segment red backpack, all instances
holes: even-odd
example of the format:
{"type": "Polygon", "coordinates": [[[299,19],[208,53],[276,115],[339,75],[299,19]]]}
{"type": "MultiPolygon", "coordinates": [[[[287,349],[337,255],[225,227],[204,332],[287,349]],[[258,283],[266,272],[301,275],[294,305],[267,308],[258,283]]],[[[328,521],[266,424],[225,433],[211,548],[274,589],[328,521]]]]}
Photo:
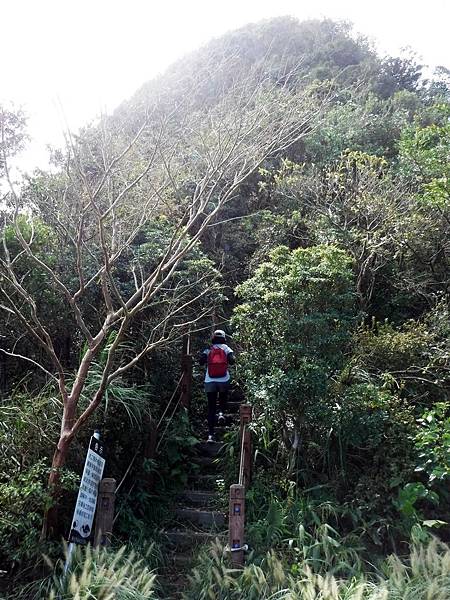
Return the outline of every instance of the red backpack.
{"type": "Polygon", "coordinates": [[[226,376],[228,365],[227,354],[221,347],[211,346],[207,361],[208,367],[208,373],[211,378],[218,378],[226,376]]]}

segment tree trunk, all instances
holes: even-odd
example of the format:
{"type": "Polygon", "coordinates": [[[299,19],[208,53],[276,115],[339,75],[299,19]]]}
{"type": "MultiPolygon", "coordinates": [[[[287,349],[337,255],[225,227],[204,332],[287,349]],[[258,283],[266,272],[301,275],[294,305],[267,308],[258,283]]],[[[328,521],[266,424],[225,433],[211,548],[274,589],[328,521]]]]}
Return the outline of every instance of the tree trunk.
{"type": "Polygon", "coordinates": [[[50,539],[54,539],[58,531],[58,507],[61,491],[60,481],[61,475],[61,468],[65,465],[71,439],[66,436],[61,436],[58,442],[53,458],[51,471],[48,480],[48,489],[50,497],[50,504],[46,510],[44,516],[41,534],[41,540],[50,539]]]}

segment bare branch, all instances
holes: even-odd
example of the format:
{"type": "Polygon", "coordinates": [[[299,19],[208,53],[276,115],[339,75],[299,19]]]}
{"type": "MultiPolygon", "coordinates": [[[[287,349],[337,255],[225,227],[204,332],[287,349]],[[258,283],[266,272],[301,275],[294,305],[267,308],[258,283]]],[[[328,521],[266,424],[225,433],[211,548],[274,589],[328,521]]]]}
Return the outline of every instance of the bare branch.
{"type": "Polygon", "coordinates": [[[29,357],[13,352],[9,352],[6,350],[0,347],[0,351],[9,356],[23,360],[29,362],[37,367],[44,372],[53,380],[57,382],[59,381],[57,377],[46,369],[41,364],[34,360],[29,357]]]}

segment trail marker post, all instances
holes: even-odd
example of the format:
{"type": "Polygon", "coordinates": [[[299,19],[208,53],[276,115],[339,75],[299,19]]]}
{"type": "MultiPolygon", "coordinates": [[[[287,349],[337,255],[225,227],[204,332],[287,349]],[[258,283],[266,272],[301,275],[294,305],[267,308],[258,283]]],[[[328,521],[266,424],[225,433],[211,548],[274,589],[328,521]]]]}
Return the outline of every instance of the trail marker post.
{"type": "Polygon", "coordinates": [[[245,518],[245,489],[244,485],[238,484],[233,484],[230,486],[229,507],[229,547],[231,554],[231,561],[234,566],[240,566],[244,564],[244,540],[245,518]]]}
{"type": "Polygon", "coordinates": [[[116,480],[112,478],[105,478],[100,482],[99,486],[95,524],[94,541],[94,547],[103,546],[109,546],[111,541],[114,517],[115,496],[116,484],[116,480]]]}

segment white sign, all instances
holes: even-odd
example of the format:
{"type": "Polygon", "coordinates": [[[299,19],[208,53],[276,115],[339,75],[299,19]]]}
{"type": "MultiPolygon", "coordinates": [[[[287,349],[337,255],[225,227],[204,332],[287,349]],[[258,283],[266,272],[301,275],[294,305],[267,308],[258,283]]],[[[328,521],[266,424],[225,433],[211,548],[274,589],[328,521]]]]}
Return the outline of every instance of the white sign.
{"type": "Polygon", "coordinates": [[[74,542],[80,544],[87,544],[91,535],[97,501],[98,490],[98,486],[102,478],[105,462],[103,457],[104,449],[100,441],[93,436],[91,439],[86,459],[72,522],[71,530],[69,536],[69,542],[74,542]]]}

